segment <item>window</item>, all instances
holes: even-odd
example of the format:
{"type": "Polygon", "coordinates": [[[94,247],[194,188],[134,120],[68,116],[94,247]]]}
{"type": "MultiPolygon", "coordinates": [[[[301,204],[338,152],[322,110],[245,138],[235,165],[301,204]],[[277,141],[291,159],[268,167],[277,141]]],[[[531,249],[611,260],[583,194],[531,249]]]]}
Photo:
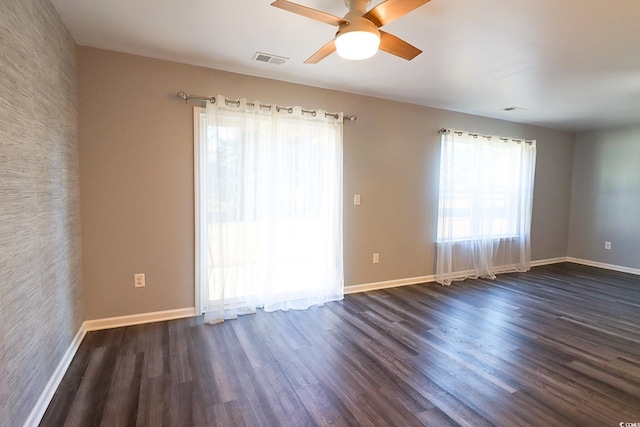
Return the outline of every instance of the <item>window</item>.
{"type": "Polygon", "coordinates": [[[483,276],[493,277],[496,267],[511,269],[527,269],[530,262],[530,232],[536,148],[536,142],[478,135],[455,131],[448,131],[441,134],[441,152],[437,236],[438,250],[437,271],[436,275],[439,282],[449,284],[452,279],[483,276]]]}
{"type": "Polygon", "coordinates": [[[198,213],[198,271],[204,311],[210,321],[218,321],[263,307],[267,310],[302,308],[342,298],[343,288],[342,243],[342,118],[318,112],[312,114],[296,108],[272,111],[256,102],[257,108],[243,101],[226,103],[224,97],[218,97],[217,105],[199,111],[196,116],[198,213]]]}

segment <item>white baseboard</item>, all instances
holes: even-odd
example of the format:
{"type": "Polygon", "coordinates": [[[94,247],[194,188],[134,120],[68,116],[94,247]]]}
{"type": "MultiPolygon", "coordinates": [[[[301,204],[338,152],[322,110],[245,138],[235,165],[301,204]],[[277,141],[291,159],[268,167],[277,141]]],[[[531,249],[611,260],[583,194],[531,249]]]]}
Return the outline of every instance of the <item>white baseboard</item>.
{"type": "MultiPolygon", "coordinates": [[[[355,285],[346,286],[344,290],[344,295],[370,291],[419,284],[433,282],[435,281],[435,275],[429,275],[410,278],[399,279],[355,285]]],[[[567,257],[560,257],[558,258],[554,258],[532,261],[531,263],[531,267],[560,263],[569,261],[567,257]]],[[[512,266],[505,266],[505,267],[495,272],[499,273],[513,271],[515,270],[512,266]]]]}
{"type": "Polygon", "coordinates": [[[566,262],[600,268],[615,271],[627,273],[636,275],[640,275],[640,269],[633,268],[600,262],[589,260],[571,257],[561,257],[557,258],[534,261],[530,264],[533,266],[538,266],[566,262]]]}
{"type": "Polygon", "coordinates": [[[155,322],[171,320],[183,318],[192,317],[196,315],[194,306],[189,308],[177,309],[137,314],[108,318],[89,320],[84,322],[87,331],[93,331],[128,326],[155,322]]]}
{"type": "Polygon", "coordinates": [[[24,424],[25,427],[35,427],[39,425],[45,413],[47,408],[75,355],[87,331],[84,322],[79,329],[48,382],[31,412],[24,424]]]}
{"type": "Polygon", "coordinates": [[[419,284],[430,282],[434,282],[435,278],[434,274],[429,276],[423,276],[411,278],[400,279],[385,281],[356,285],[346,286],[344,290],[344,294],[352,294],[375,290],[385,289],[403,286],[419,284]]]}
{"type": "Polygon", "coordinates": [[[610,270],[638,275],[640,275],[640,269],[633,268],[616,265],[604,263],[588,260],[570,257],[567,257],[568,262],[589,266],[610,270]]]}
{"type": "Polygon", "coordinates": [[[546,265],[561,263],[569,261],[568,257],[559,257],[557,258],[553,258],[540,260],[532,261],[531,263],[531,267],[534,267],[546,265]]]}

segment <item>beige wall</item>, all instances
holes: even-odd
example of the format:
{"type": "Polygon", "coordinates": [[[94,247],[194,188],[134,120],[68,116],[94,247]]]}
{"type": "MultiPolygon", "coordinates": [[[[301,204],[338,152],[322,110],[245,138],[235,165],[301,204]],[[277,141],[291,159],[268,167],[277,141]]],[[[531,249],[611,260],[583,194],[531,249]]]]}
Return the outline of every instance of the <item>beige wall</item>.
{"type": "Polygon", "coordinates": [[[48,0],[0,0],[0,426],[23,426],[69,347],[83,320],[82,281],[80,246],[79,168],[77,130],[75,44],[48,0]]]}
{"type": "Polygon", "coordinates": [[[533,222],[532,256],[535,260],[566,256],[574,134],[367,97],[89,48],[78,47],[79,112],[81,155],[81,188],[86,319],[92,319],[194,306],[193,133],[192,107],[175,98],[178,90],[200,95],[225,95],[231,98],[247,98],[280,105],[298,105],[358,115],[358,121],[344,124],[344,217],[345,276],[346,286],[434,274],[435,259],[434,244],[439,147],[438,128],[449,127],[484,133],[538,139],[538,157],[533,222]],[[133,288],[133,274],[139,271],[147,274],[147,288],[133,288]],[[352,196],[361,193],[362,206],[352,206],[352,196]],[[380,252],[380,264],[372,265],[372,252],[380,252]]]}

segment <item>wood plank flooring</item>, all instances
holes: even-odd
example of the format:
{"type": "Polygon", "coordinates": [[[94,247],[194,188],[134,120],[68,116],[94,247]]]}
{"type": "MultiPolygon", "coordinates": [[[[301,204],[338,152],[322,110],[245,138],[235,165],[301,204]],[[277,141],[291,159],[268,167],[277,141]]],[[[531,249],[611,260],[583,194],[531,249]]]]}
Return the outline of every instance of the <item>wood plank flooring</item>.
{"type": "Polygon", "coordinates": [[[470,280],[445,287],[432,283],[345,296],[345,300],[304,311],[260,313],[217,325],[204,325],[200,317],[88,333],[47,411],[41,426],[415,426],[618,426],[622,423],[640,423],[640,277],[572,264],[560,264],[534,268],[528,273],[499,275],[496,280],[470,280]]]}

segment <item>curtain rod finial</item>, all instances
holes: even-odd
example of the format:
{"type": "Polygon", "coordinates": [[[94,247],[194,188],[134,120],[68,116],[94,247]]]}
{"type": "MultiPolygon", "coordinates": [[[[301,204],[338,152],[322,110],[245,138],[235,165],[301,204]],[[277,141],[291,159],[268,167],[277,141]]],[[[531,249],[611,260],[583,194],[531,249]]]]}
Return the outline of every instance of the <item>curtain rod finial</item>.
{"type": "Polygon", "coordinates": [[[182,91],[178,91],[177,94],[178,97],[183,99],[187,104],[189,101],[189,94],[186,93],[182,91]]]}

